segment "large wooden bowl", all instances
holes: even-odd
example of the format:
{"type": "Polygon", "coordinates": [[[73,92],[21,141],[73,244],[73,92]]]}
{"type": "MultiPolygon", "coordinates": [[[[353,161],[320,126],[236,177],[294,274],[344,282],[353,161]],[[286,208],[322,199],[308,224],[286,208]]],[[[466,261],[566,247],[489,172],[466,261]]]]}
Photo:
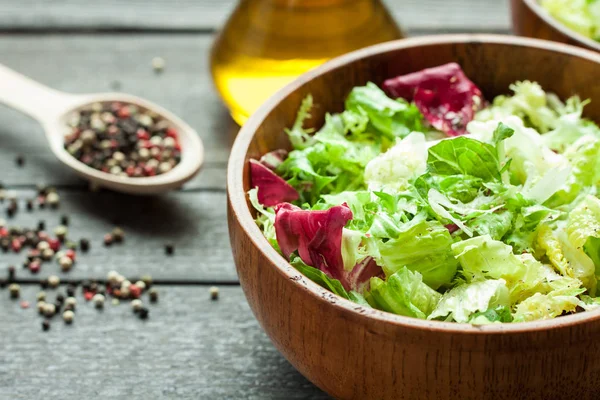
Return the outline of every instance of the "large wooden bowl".
{"type": "Polygon", "coordinates": [[[532,39],[487,35],[455,35],[418,38],[377,45],[337,58],[306,74],[270,98],[243,127],[233,147],[228,169],[228,215],[230,238],[241,284],[254,314],[279,351],[305,376],[329,394],[341,399],[511,399],[584,399],[597,400],[600,395],[600,312],[592,311],[546,321],[476,327],[468,325],[414,319],[365,308],[336,296],[304,277],[271,247],[255,224],[245,193],[250,189],[248,159],[257,158],[268,151],[290,146],[283,129],[292,125],[302,98],[312,93],[316,104],[312,112],[315,125],[321,124],[325,112],[342,111],[344,99],[352,87],[371,81],[380,84],[384,79],[453,61],[460,63],[468,76],[481,88],[488,99],[508,91],[509,84],[524,79],[534,80],[564,98],[576,94],[593,100],[586,110],[589,117],[600,121],[600,54],[574,47],[532,39]]]}
{"type": "Polygon", "coordinates": [[[600,43],[594,40],[584,36],[570,29],[554,18],[539,5],[539,0],[511,0],[511,4],[513,27],[514,32],[518,35],[555,41],[579,46],[598,51],[600,51],[600,43]]]}

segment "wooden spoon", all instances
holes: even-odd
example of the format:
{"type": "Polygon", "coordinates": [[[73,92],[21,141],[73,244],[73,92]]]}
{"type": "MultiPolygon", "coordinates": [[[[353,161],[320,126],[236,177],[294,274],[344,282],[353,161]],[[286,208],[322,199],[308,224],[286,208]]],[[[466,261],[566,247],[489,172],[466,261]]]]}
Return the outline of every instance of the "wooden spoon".
{"type": "Polygon", "coordinates": [[[55,90],[30,79],[0,64],[0,102],[25,113],[37,120],[43,127],[51,149],[58,159],[78,174],[95,185],[126,193],[137,194],[155,194],[178,188],[198,172],[203,162],[204,152],[202,143],[196,131],[185,122],[169,111],[155,104],[136,96],[119,93],[107,93],[76,95],[66,93],[55,90]],[[170,125],[178,131],[182,150],[181,162],[170,171],[156,176],[131,178],[113,175],[92,168],[79,161],[64,149],[64,136],[68,131],[67,118],[74,112],[97,102],[112,102],[114,101],[136,105],[142,109],[154,112],[170,123],[170,125]]]}

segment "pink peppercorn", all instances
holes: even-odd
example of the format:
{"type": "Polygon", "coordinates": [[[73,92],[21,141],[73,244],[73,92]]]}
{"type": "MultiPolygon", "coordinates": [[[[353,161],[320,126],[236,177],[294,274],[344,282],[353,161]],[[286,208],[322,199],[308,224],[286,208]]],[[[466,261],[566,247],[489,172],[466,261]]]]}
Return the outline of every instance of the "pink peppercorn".
{"type": "Polygon", "coordinates": [[[17,253],[20,252],[20,251],[22,247],[22,243],[17,239],[13,239],[11,243],[11,248],[13,251],[17,253]]]}
{"type": "Polygon", "coordinates": [[[84,298],[86,301],[90,301],[93,298],[94,294],[94,293],[90,291],[86,291],[85,293],[84,291],[84,298]]]}
{"type": "Polygon", "coordinates": [[[6,228],[0,228],[0,237],[7,237],[9,232],[8,231],[6,228]]]}
{"type": "Polygon", "coordinates": [[[41,241],[48,241],[50,239],[48,234],[46,232],[42,231],[38,232],[38,237],[40,240],[41,241]]]}
{"type": "Polygon", "coordinates": [[[130,177],[134,175],[136,170],[136,169],[132,164],[125,169],[126,174],[130,177]]]}
{"type": "Polygon", "coordinates": [[[58,239],[50,238],[52,239],[48,239],[47,241],[51,249],[56,252],[57,251],[60,249],[61,245],[60,241],[58,239]]]}
{"type": "Polygon", "coordinates": [[[131,114],[130,113],[129,107],[125,106],[123,107],[121,107],[117,112],[118,117],[121,118],[129,118],[131,114]]]}
{"type": "Polygon", "coordinates": [[[32,261],[28,266],[29,269],[32,274],[38,274],[41,268],[41,263],[38,261],[32,261]]]}
{"type": "Polygon", "coordinates": [[[75,261],[76,257],[76,254],[74,250],[70,249],[69,249],[65,251],[65,256],[69,258],[73,261],[75,261]]]}
{"type": "Polygon", "coordinates": [[[172,128],[167,128],[165,132],[168,137],[176,138],[178,137],[178,133],[176,129],[172,128]]]}
{"type": "Polygon", "coordinates": [[[138,129],[136,133],[139,140],[149,140],[150,138],[150,133],[143,129],[138,129]]]}
{"type": "Polygon", "coordinates": [[[30,307],[30,303],[27,301],[21,301],[20,303],[20,307],[23,309],[28,309],[30,307]]]}
{"type": "Polygon", "coordinates": [[[129,287],[130,297],[136,299],[140,297],[142,292],[141,288],[135,285],[130,285],[129,287]]]}

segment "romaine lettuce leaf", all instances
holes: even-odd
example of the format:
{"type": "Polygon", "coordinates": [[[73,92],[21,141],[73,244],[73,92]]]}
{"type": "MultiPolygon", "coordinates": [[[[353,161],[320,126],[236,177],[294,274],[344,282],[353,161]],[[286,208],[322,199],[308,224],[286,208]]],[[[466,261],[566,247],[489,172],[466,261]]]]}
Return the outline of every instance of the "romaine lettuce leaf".
{"type": "Polygon", "coordinates": [[[517,305],[514,315],[514,322],[522,322],[538,320],[551,319],[559,316],[566,312],[574,312],[581,301],[575,296],[571,296],[547,294],[535,293],[534,295],[526,299],[517,305]]]}
{"type": "Polygon", "coordinates": [[[436,306],[442,295],[431,288],[422,281],[422,277],[420,273],[411,271],[407,268],[403,267],[384,281],[376,277],[371,279],[370,286],[370,290],[365,297],[372,307],[400,315],[424,319],[429,315],[436,306]]]}

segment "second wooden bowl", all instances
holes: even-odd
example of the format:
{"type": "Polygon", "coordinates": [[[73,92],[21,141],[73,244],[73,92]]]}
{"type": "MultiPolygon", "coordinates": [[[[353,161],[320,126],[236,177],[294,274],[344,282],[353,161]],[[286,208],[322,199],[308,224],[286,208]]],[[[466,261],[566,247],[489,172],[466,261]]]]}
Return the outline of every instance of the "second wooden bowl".
{"type": "Polygon", "coordinates": [[[600,122],[600,54],[569,46],[531,39],[499,36],[459,35],[417,38],[374,46],[333,60],[306,74],[276,94],[244,125],[233,147],[228,167],[228,218],[231,244],[241,284],[254,314],[277,348],[306,377],[334,397],[344,399],[426,399],[430,400],[507,399],[559,399],[597,400],[600,386],[600,310],[531,323],[475,326],[414,319],[365,308],[334,295],[303,276],[272,248],[256,225],[245,193],[250,189],[248,161],[274,149],[290,146],[284,129],[292,125],[302,99],[312,93],[316,104],[312,112],[314,125],[321,125],[325,112],[342,111],[345,98],[353,87],[371,81],[379,84],[387,78],[454,61],[459,63],[467,74],[483,91],[487,99],[508,91],[509,85],[518,80],[533,80],[564,98],[574,94],[594,100],[586,109],[587,116],[600,122]]]}
{"type": "Polygon", "coordinates": [[[600,43],[594,40],[584,36],[570,29],[547,13],[539,4],[538,0],[511,0],[511,7],[513,27],[514,32],[518,35],[555,41],[579,46],[598,51],[600,51],[600,43]]]}

